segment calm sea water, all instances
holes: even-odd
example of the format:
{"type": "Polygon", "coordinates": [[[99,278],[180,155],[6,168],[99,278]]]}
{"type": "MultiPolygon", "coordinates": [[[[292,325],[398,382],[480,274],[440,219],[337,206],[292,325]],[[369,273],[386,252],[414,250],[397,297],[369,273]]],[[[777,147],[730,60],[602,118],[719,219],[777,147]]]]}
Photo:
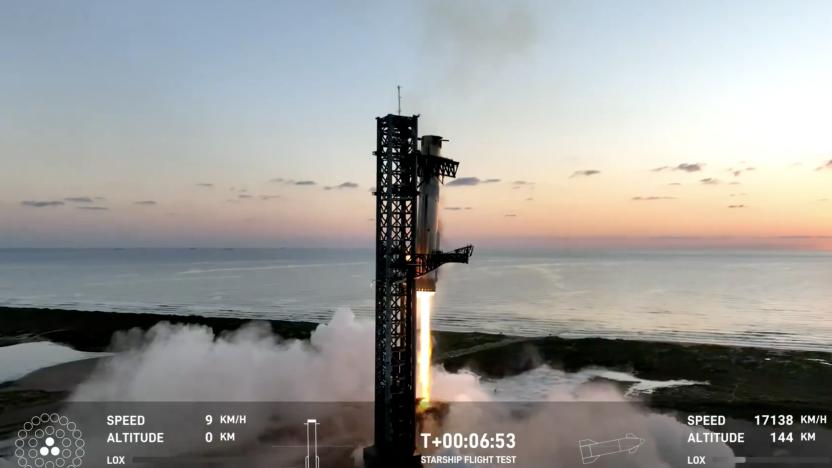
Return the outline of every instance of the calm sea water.
{"type": "MultiPolygon", "coordinates": [[[[569,251],[478,251],[469,265],[447,265],[442,268],[434,315],[434,327],[449,330],[499,332],[516,335],[594,336],[720,343],[832,351],[832,255],[822,253],[699,251],[695,252],[569,251]]],[[[328,319],[337,307],[351,308],[358,316],[373,317],[373,252],[368,250],[238,249],[0,249],[0,305],[46,307],[107,311],[177,313],[321,321],[328,319]]]]}

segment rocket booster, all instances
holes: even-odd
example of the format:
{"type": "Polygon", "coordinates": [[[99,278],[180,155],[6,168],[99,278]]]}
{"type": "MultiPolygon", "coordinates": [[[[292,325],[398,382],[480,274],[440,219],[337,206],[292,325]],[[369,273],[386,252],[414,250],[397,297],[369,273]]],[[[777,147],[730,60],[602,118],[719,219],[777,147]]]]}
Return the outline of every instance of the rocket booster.
{"type": "MultiPolygon", "coordinates": [[[[419,195],[417,200],[416,221],[416,254],[428,254],[439,251],[440,246],[438,218],[439,203],[439,193],[440,183],[438,177],[427,171],[422,179],[419,188],[419,195]]],[[[442,137],[433,135],[426,135],[421,137],[421,154],[429,156],[441,156],[442,137]]],[[[416,278],[416,289],[422,291],[436,291],[437,271],[435,270],[416,278]]]]}

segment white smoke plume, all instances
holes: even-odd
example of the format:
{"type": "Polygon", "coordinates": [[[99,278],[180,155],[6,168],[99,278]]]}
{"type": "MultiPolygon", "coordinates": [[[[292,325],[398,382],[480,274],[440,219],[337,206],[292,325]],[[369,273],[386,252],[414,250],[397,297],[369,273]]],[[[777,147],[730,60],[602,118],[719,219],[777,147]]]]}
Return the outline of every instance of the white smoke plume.
{"type": "Polygon", "coordinates": [[[374,335],[372,323],[357,321],[350,310],[338,310],[330,322],[319,326],[312,334],[309,342],[295,340],[283,341],[272,335],[266,325],[254,323],[227,334],[215,336],[210,328],[191,325],[158,324],[145,334],[136,331],[116,336],[114,346],[119,349],[126,349],[103,363],[88,380],[78,387],[71,400],[78,401],[371,401],[373,397],[373,369],[374,335]]]}
{"type": "MultiPolygon", "coordinates": [[[[206,327],[160,324],[145,333],[134,332],[121,335],[115,340],[115,347],[123,350],[107,360],[73,393],[72,401],[246,401],[320,401],[371,402],[373,397],[374,373],[374,331],[372,322],[357,320],[349,310],[339,310],[329,323],[319,326],[308,341],[284,341],[272,335],[266,327],[254,324],[217,337],[206,327]]],[[[465,433],[514,432],[522,451],[519,466],[572,466],[578,459],[578,440],[586,438],[601,440],[608,434],[634,433],[648,441],[635,456],[610,457],[615,467],[640,466],[661,467],[676,466],[687,448],[682,442],[690,429],[671,417],[652,413],[639,404],[619,404],[614,418],[591,413],[593,405],[583,405],[590,413],[568,412],[555,419],[549,414],[528,414],[517,418],[510,404],[491,401],[502,397],[472,372],[449,373],[437,365],[433,373],[433,401],[492,402],[485,406],[452,405],[440,430],[465,433]]],[[[322,424],[321,443],[367,445],[371,442],[372,414],[366,414],[372,405],[365,403],[360,414],[341,415],[322,424]]],[[[616,387],[579,380],[576,385],[554,385],[545,399],[552,401],[583,402],[595,401],[614,402],[630,401],[616,387]]],[[[263,433],[282,434],[286,431],[285,422],[298,415],[279,414],[270,416],[267,424],[249,426],[241,435],[249,441],[259,440],[263,433]]],[[[273,466],[277,453],[256,455],[247,466],[273,466]]],[[[724,445],[713,445],[699,453],[715,456],[732,456],[731,449],[724,445]]],[[[183,453],[199,449],[204,450],[204,445],[181,445],[173,448],[183,453]]],[[[299,461],[287,455],[280,459],[281,467],[299,461]]],[[[295,433],[285,436],[296,443],[300,432],[296,428],[295,433]]],[[[602,458],[595,466],[608,466],[602,458]]],[[[357,459],[360,464],[360,450],[356,450],[357,459]]]]}

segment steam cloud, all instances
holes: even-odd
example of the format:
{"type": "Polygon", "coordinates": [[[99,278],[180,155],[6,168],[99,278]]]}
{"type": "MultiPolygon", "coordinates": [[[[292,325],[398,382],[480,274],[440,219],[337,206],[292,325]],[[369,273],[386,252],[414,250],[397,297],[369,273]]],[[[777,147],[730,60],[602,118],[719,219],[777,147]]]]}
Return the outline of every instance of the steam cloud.
{"type": "MultiPolygon", "coordinates": [[[[265,325],[255,323],[216,337],[208,327],[158,324],[146,333],[138,330],[116,334],[112,347],[118,353],[101,363],[88,380],[80,385],[71,397],[72,402],[95,401],[320,401],[371,402],[373,397],[374,367],[374,328],[371,322],[357,320],[350,310],[338,310],[329,323],[320,325],[306,342],[276,338],[265,325]]],[[[619,433],[633,432],[651,442],[640,448],[638,457],[618,457],[616,466],[668,467],[684,458],[685,436],[692,431],[671,417],[648,412],[634,404],[621,403],[615,418],[600,423],[590,414],[554,421],[550,414],[529,414],[519,418],[506,403],[491,401],[495,394],[487,382],[471,372],[449,373],[436,365],[433,369],[433,401],[488,402],[487,411],[470,411],[471,405],[452,406],[442,422],[442,429],[451,432],[513,432],[522,444],[522,466],[549,466],[574,465],[577,452],[577,440],[613,429],[619,433]]],[[[595,383],[587,375],[548,370],[561,377],[558,382],[542,381],[549,389],[544,400],[567,402],[629,402],[614,386],[595,383]]],[[[364,411],[352,419],[326,425],[334,432],[320,437],[338,441],[352,440],[357,444],[369,444],[372,417],[364,411]],[[357,433],[364,434],[358,443],[353,436],[357,433]]],[[[274,466],[276,453],[262,453],[249,466],[274,466]]],[[[715,444],[707,448],[712,456],[733,456],[727,445],[715,444]]],[[[254,441],[260,431],[278,429],[252,426],[244,428],[246,437],[254,441]]],[[[204,445],[176,448],[181,451],[205,450],[204,445]]],[[[290,415],[282,419],[272,417],[269,424],[284,424],[290,415]]],[[[355,461],[361,464],[360,449],[356,446],[355,461]]]]}
{"type": "Polygon", "coordinates": [[[253,323],[234,332],[216,337],[208,327],[158,324],[146,333],[135,331],[115,335],[113,345],[116,350],[125,350],[101,365],[88,381],[79,386],[73,395],[74,400],[89,401],[370,401],[373,397],[373,323],[356,321],[350,310],[337,311],[329,323],[318,327],[308,342],[279,340],[262,324],[253,323]],[[222,382],[222,385],[205,385],[204,382],[222,382]],[[309,385],[326,381],[327,385],[309,385]]]}

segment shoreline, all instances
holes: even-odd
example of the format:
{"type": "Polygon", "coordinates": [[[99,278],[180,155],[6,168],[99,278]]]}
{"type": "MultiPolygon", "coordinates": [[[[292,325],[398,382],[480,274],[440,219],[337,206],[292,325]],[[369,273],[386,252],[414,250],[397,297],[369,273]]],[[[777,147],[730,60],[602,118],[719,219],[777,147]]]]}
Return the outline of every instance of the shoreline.
{"type": "MultiPolygon", "coordinates": [[[[435,331],[434,364],[442,364],[450,373],[467,369],[483,377],[496,379],[516,375],[543,365],[570,373],[596,368],[625,372],[641,379],[665,381],[690,380],[708,384],[660,388],[642,398],[648,406],[664,410],[717,412],[745,418],[767,411],[815,411],[832,409],[832,354],[826,352],[773,349],[724,345],[594,338],[523,337],[473,332],[435,331]]],[[[210,327],[216,335],[233,330],[251,321],[247,319],[176,315],[96,312],[66,310],[0,307],[0,346],[37,341],[51,341],[82,351],[100,352],[107,349],[114,332],[137,328],[145,330],[160,322],[200,325],[210,327]]],[[[0,387],[0,411],[17,407],[58,403],[90,372],[98,357],[40,369],[0,387]],[[56,379],[66,383],[65,389],[55,383],[56,379]]],[[[268,323],[273,333],[284,339],[307,340],[318,323],[270,319],[268,323]]]]}
{"type": "MultiPolygon", "coordinates": [[[[179,324],[208,326],[216,333],[235,330],[245,323],[257,322],[270,324],[273,332],[285,339],[307,339],[314,329],[326,321],[316,321],[237,316],[212,316],[193,314],[71,309],[27,306],[23,307],[0,305],[0,347],[36,341],[51,341],[69,346],[80,351],[103,351],[110,343],[99,334],[126,330],[136,327],[145,330],[160,322],[169,322],[179,324]],[[85,328],[80,330],[72,326],[80,321],[85,328]]],[[[655,337],[638,337],[622,335],[576,333],[568,331],[557,334],[513,335],[495,331],[467,331],[432,329],[433,335],[462,336],[474,336],[477,340],[466,340],[489,342],[499,339],[523,341],[535,341],[553,338],[569,342],[583,340],[599,340],[606,342],[654,343],[658,345],[715,347],[729,349],[747,349],[777,352],[818,354],[832,359],[832,351],[821,347],[811,348],[784,345],[770,346],[749,342],[723,342],[704,340],[690,340],[655,337]]]]}

